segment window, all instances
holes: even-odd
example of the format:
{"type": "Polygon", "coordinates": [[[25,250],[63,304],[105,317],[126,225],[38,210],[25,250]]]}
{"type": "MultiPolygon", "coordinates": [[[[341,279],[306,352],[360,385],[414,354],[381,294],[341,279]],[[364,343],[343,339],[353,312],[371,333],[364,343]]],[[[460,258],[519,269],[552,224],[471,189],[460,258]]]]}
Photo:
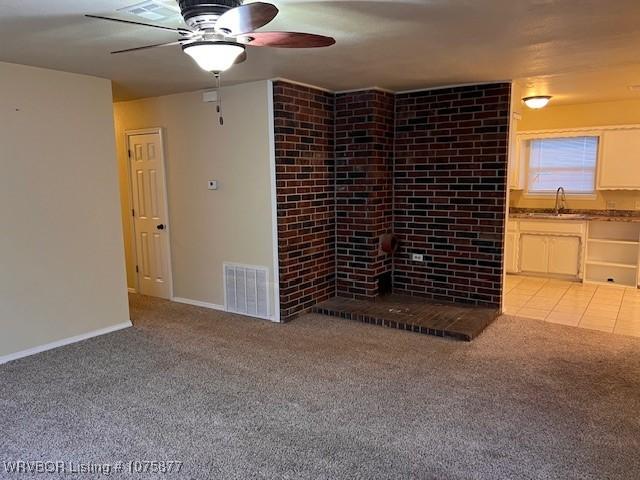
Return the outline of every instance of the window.
{"type": "Polygon", "coordinates": [[[598,154],[599,136],[577,136],[573,137],[542,138],[529,140],[528,145],[527,193],[535,195],[543,195],[554,194],[560,186],[564,187],[567,194],[582,195],[591,195],[595,193],[596,166],[598,154]]]}

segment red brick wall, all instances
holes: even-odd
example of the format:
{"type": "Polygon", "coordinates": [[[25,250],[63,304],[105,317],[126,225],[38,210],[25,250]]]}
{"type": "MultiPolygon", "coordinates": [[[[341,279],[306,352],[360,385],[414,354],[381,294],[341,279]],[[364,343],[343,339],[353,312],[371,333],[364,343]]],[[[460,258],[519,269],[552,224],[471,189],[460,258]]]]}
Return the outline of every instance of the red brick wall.
{"type": "Polygon", "coordinates": [[[503,238],[506,203],[508,137],[510,97],[510,84],[493,84],[453,88],[397,95],[394,184],[394,227],[401,240],[401,247],[394,260],[394,288],[397,292],[443,300],[485,305],[499,305],[502,285],[503,238]],[[412,252],[426,255],[423,263],[410,261],[412,252]]]}
{"type": "Polygon", "coordinates": [[[379,253],[379,236],[384,233],[391,233],[393,229],[392,216],[394,111],[395,95],[375,90],[338,94],[336,98],[335,149],[336,166],[337,278],[337,295],[355,298],[371,298],[378,295],[377,276],[392,270],[392,257],[379,253]]]}
{"type": "Polygon", "coordinates": [[[335,227],[334,174],[334,94],[279,81],[274,83],[274,114],[276,162],[276,187],[277,201],[281,320],[286,321],[309,309],[314,305],[335,295],[335,227]]]}

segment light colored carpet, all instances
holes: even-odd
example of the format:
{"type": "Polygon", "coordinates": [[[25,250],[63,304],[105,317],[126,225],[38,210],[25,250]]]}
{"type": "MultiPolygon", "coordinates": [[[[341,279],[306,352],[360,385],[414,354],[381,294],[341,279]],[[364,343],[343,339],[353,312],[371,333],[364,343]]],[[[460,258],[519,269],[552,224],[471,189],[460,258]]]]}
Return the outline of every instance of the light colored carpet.
{"type": "MultiPolygon", "coordinates": [[[[640,470],[640,339],[504,317],[490,326],[480,338],[468,344],[314,315],[280,325],[132,295],[133,328],[0,366],[0,461],[21,459],[108,462],[139,460],[177,460],[185,462],[180,475],[113,476],[121,478],[232,479],[260,478],[289,479],[592,479],[636,479],[640,470]]],[[[0,471],[0,478],[29,478],[28,474],[8,477],[0,471]]]]}

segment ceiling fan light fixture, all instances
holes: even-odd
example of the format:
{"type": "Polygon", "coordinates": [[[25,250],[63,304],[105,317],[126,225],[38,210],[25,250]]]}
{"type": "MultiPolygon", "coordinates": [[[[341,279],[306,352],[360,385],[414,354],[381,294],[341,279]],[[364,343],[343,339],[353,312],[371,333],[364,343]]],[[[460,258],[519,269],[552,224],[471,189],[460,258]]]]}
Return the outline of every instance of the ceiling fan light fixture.
{"type": "Polygon", "coordinates": [[[526,97],[522,99],[523,103],[528,107],[532,109],[541,109],[547,106],[552,98],[551,96],[529,96],[531,97],[526,97]]]}
{"type": "Polygon", "coordinates": [[[188,55],[204,70],[209,72],[218,73],[225,71],[232,67],[238,58],[245,50],[245,46],[234,42],[216,41],[198,41],[192,43],[184,44],[182,47],[183,51],[188,55]]]}

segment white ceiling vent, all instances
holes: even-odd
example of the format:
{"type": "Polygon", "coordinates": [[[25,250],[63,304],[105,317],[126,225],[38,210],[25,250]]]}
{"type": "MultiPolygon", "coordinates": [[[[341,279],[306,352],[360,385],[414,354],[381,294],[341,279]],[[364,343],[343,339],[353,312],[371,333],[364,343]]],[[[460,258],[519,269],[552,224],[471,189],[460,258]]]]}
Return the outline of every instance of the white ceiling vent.
{"type": "Polygon", "coordinates": [[[268,269],[263,267],[247,266],[230,264],[224,263],[224,270],[225,300],[225,306],[227,311],[260,318],[269,319],[268,269]]]}
{"type": "Polygon", "coordinates": [[[180,10],[175,0],[146,0],[124,8],[118,9],[118,11],[143,18],[147,20],[159,22],[179,17],[180,10]]]}

